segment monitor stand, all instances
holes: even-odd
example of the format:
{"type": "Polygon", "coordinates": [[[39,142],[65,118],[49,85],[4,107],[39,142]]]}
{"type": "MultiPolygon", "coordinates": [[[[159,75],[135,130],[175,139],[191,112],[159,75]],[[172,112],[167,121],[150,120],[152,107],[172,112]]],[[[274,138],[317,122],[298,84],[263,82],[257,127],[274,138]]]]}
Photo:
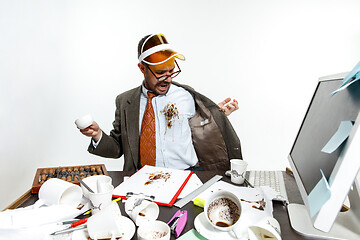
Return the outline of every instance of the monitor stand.
{"type": "Polygon", "coordinates": [[[353,189],[349,193],[350,209],[345,212],[339,212],[335,222],[329,232],[324,232],[314,228],[311,219],[305,206],[301,204],[292,204],[294,203],[288,205],[288,212],[292,228],[300,234],[318,239],[351,239],[360,240],[360,204],[359,193],[354,183],[353,189]]]}

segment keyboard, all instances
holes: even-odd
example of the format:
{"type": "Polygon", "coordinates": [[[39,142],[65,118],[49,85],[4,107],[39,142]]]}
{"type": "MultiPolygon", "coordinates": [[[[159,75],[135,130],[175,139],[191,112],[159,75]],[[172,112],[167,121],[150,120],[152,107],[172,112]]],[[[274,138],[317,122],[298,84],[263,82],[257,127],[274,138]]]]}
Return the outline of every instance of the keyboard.
{"type": "Polygon", "coordinates": [[[288,199],[285,184],[283,175],[282,171],[259,171],[253,170],[249,172],[249,176],[248,180],[254,187],[267,186],[268,186],[274,189],[278,194],[278,195],[274,200],[282,201],[288,203],[288,199]]]}

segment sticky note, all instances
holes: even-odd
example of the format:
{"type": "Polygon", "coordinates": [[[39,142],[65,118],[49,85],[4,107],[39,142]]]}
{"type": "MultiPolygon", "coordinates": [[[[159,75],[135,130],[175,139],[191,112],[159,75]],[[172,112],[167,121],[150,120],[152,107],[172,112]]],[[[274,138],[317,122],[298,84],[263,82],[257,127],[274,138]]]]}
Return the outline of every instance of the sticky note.
{"type": "Polygon", "coordinates": [[[321,151],[326,153],[330,154],[336,150],[349,136],[352,129],[353,125],[352,121],[342,121],[339,126],[338,129],[321,151]]]}
{"type": "Polygon", "coordinates": [[[178,240],[206,240],[206,238],[204,237],[194,229],[191,229],[180,237],[179,236],[178,240]]]}
{"type": "Polygon", "coordinates": [[[332,91],[332,95],[336,94],[336,93],[341,91],[345,89],[352,84],[360,79],[360,62],[358,62],[358,63],[348,74],[343,80],[343,81],[341,85],[338,89],[333,92],[332,91]]]}
{"type": "Polygon", "coordinates": [[[310,215],[311,218],[317,214],[321,208],[329,199],[331,195],[331,193],[329,185],[325,176],[324,175],[322,170],[320,169],[321,175],[322,173],[322,177],[320,180],[308,196],[308,201],[309,205],[310,215]]]}

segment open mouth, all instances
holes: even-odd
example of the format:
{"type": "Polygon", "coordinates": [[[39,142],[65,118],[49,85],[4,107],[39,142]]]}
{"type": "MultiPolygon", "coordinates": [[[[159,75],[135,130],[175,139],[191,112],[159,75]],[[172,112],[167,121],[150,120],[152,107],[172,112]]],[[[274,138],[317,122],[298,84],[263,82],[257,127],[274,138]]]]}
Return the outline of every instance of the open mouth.
{"type": "Polygon", "coordinates": [[[164,92],[167,91],[168,87],[169,87],[169,83],[165,82],[162,82],[157,85],[157,86],[160,92],[164,92]]]}

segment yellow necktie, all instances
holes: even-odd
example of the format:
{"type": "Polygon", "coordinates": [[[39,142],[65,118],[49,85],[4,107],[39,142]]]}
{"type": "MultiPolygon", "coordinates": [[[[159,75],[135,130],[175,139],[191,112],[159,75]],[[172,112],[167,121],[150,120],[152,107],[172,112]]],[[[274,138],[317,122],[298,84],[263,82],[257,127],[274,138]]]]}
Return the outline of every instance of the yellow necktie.
{"type": "Polygon", "coordinates": [[[155,166],[156,162],[156,142],[155,121],[155,117],[154,110],[152,104],[152,98],[156,96],[155,95],[154,93],[148,92],[148,100],[143,119],[142,123],[140,141],[140,158],[142,166],[148,165],[155,166]]]}

